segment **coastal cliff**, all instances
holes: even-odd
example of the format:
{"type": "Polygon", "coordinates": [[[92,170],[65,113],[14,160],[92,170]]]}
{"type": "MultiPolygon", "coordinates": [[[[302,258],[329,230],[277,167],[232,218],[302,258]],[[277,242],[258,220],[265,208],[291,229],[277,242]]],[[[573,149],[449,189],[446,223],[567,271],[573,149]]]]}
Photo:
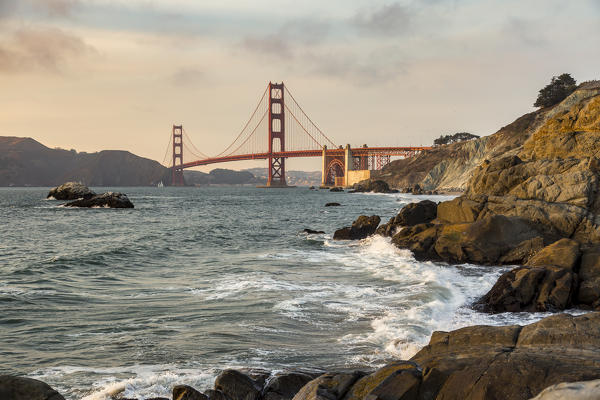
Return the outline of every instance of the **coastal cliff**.
{"type": "MultiPolygon", "coordinates": [[[[526,114],[491,135],[474,140],[435,147],[431,150],[412,158],[397,160],[384,167],[377,178],[385,181],[392,187],[397,188],[412,187],[418,184],[425,190],[465,190],[472,172],[476,168],[485,160],[492,161],[499,158],[519,154],[525,151],[531,152],[531,144],[524,146],[532,135],[546,125],[546,137],[548,133],[547,121],[554,120],[552,127],[558,127],[561,123],[556,121],[557,116],[563,114],[574,107],[582,107],[591,98],[597,96],[600,92],[600,82],[588,82],[580,85],[577,90],[557,105],[526,114]]],[[[579,122],[573,129],[584,127],[584,122],[579,122]]],[[[540,142],[543,134],[538,133],[536,141],[540,142]]],[[[546,147],[551,149],[554,143],[548,142],[546,147]]],[[[593,114],[593,110],[586,110],[587,113],[593,114]]],[[[567,125],[563,125],[561,129],[567,129],[567,125]]],[[[588,122],[588,128],[594,123],[588,122]]]]}

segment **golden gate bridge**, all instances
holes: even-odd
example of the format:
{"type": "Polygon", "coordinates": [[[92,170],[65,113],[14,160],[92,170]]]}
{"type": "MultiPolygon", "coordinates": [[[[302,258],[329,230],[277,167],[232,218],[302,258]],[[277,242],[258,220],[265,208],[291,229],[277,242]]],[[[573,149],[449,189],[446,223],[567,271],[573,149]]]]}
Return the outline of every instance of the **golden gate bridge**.
{"type": "Polygon", "coordinates": [[[208,156],[195,146],[181,125],[173,125],[171,137],[162,163],[166,165],[169,149],[173,149],[168,167],[172,170],[172,185],[184,186],[183,169],[225,162],[249,160],[268,160],[267,187],[286,187],[285,162],[286,158],[309,157],[322,157],[322,186],[349,186],[361,180],[369,178],[371,170],[379,170],[390,161],[392,156],[411,157],[431,147],[363,147],[354,148],[338,145],[321,131],[304,111],[284,83],[274,83],[270,82],[264,92],[250,117],[232,143],[220,153],[214,156],[208,156]],[[184,147],[186,155],[194,161],[184,161],[184,147]]]}

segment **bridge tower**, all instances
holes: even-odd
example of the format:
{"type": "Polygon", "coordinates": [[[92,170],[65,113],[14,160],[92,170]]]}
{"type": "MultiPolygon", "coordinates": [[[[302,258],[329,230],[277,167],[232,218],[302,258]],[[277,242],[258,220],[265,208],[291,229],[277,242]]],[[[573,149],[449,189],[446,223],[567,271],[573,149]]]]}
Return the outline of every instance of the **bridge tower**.
{"type": "Polygon", "coordinates": [[[172,179],[171,186],[184,186],[183,167],[183,130],[182,125],[173,125],[172,132],[173,153],[172,154],[173,159],[172,168],[172,179]]]}
{"type": "Polygon", "coordinates": [[[270,82],[268,90],[269,101],[268,120],[269,125],[268,130],[268,170],[269,168],[267,186],[272,187],[282,187],[287,185],[285,174],[285,157],[275,157],[273,153],[285,151],[285,123],[284,82],[279,84],[270,82]],[[275,139],[279,139],[279,149],[274,145],[275,139]]]}

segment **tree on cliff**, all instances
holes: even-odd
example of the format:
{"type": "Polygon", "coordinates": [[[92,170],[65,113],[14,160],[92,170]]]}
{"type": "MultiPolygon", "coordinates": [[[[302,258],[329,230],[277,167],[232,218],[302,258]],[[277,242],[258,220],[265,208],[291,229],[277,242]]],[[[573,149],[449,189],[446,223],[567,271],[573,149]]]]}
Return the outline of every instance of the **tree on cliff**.
{"type": "Polygon", "coordinates": [[[569,73],[565,73],[553,77],[550,84],[540,90],[536,102],[534,103],[534,107],[548,107],[559,103],[569,95],[576,89],[576,83],[575,79],[571,77],[569,73]]]}
{"type": "Polygon", "coordinates": [[[441,136],[437,139],[434,140],[434,146],[436,146],[448,144],[465,141],[475,139],[480,136],[471,134],[467,132],[459,132],[452,135],[447,135],[441,136]]]}

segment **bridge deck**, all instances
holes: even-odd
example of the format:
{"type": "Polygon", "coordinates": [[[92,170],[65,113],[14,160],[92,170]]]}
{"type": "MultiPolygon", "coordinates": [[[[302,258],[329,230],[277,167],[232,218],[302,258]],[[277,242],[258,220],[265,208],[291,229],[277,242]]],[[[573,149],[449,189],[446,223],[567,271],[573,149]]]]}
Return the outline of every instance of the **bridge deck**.
{"type": "MultiPolygon", "coordinates": [[[[360,147],[351,149],[352,156],[372,156],[377,155],[382,156],[406,156],[413,153],[431,149],[431,147],[360,147]]],[[[190,162],[182,164],[182,169],[198,166],[208,165],[218,163],[249,160],[263,160],[269,158],[269,153],[258,153],[256,154],[247,154],[210,158],[190,162]]],[[[297,158],[300,157],[321,157],[324,150],[299,150],[297,151],[274,152],[270,155],[273,157],[297,158]]],[[[346,150],[342,148],[335,149],[326,149],[326,156],[344,156],[346,150]]]]}

